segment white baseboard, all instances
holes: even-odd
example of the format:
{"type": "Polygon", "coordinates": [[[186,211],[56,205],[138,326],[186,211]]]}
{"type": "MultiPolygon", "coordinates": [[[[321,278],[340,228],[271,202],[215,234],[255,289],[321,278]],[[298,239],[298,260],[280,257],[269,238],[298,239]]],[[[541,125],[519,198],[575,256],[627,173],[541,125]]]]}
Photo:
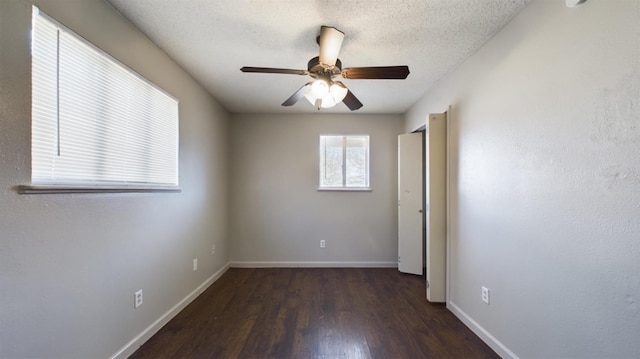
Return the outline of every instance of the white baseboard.
{"type": "Polygon", "coordinates": [[[232,261],[229,265],[233,268],[397,268],[397,262],[339,262],[335,261],[325,262],[301,261],[302,262],[284,261],[280,262],[274,261],[232,261]]]}
{"type": "Polygon", "coordinates": [[[519,359],[519,357],[498,340],[462,310],[453,302],[449,301],[447,304],[447,308],[477,335],[499,355],[503,358],[519,359]]]}
{"type": "Polygon", "coordinates": [[[228,263],[206,280],[192,292],[175,305],[154,322],[146,328],[113,355],[110,359],[115,359],[126,358],[132,354],[143,344],[167,323],[218,279],[230,268],[230,263],[228,263]]]}

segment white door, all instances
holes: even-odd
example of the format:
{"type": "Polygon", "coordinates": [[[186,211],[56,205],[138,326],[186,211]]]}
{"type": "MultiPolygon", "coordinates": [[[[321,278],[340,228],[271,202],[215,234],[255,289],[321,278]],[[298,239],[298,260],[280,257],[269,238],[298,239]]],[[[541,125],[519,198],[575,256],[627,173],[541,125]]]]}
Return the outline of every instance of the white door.
{"type": "Polygon", "coordinates": [[[423,133],[412,133],[398,136],[398,268],[400,272],[422,275],[423,271],[423,223],[424,218],[422,206],[423,202],[423,133]]]}

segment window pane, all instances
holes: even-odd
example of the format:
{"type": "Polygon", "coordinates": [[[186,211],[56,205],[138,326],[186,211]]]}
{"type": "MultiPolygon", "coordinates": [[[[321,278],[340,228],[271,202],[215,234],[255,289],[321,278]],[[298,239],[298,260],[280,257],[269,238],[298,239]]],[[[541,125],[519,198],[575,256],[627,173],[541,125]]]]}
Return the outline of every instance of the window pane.
{"type": "Polygon", "coordinates": [[[368,137],[362,136],[356,137],[352,136],[348,136],[346,140],[346,187],[369,187],[368,178],[368,137]]]}
{"type": "Polygon", "coordinates": [[[321,176],[320,187],[342,187],[343,183],[343,141],[342,136],[321,136],[321,153],[320,174],[321,176]]]}
{"type": "Polygon", "coordinates": [[[320,187],[336,187],[340,188],[349,187],[355,188],[364,187],[369,187],[369,136],[320,136],[320,187]]]}

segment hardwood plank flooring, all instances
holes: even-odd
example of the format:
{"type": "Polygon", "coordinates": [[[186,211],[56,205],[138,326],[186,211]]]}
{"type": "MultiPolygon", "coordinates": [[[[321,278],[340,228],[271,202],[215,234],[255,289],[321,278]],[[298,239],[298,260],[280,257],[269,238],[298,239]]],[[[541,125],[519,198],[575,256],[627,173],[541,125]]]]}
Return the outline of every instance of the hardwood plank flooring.
{"type": "Polygon", "coordinates": [[[424,277],[403,274],[392,268],[285,268],[245,269],[233,268],[228,271],[133,354],[130,358],[342,358],[500,358],[495,353],[441,304],[432,304],[426,301],[424,277]]]}

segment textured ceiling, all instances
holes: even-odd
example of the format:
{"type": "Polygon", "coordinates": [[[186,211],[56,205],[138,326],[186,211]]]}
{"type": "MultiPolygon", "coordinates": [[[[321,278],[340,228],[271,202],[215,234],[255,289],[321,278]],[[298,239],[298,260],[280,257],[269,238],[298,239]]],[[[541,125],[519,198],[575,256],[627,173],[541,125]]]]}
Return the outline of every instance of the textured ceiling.
{"type": "MultiPolygon", "coordinates": [[[[406,80],[342,80],[364,105],[357,113],[404,113],[435,83],[481,46],[531,0],[270,0],[134,0],[106,0],[134,24],[196,79],[230,112],[273,113],[312,113],[317,111],[304,98],[292,107],[281,107],[281,103],[308,81],[310,77],[295,75],[242,73],[239,69],[243,66],[306,69],[308,60],[319,54],[315,40],[321,25],[335,26],[346,34],[339,57],[345,67],[408,65],[411,72],[406,80]]],[[[333,108],[320,111],[333,113],[351,112],[343,103],[333,108]]]]}

